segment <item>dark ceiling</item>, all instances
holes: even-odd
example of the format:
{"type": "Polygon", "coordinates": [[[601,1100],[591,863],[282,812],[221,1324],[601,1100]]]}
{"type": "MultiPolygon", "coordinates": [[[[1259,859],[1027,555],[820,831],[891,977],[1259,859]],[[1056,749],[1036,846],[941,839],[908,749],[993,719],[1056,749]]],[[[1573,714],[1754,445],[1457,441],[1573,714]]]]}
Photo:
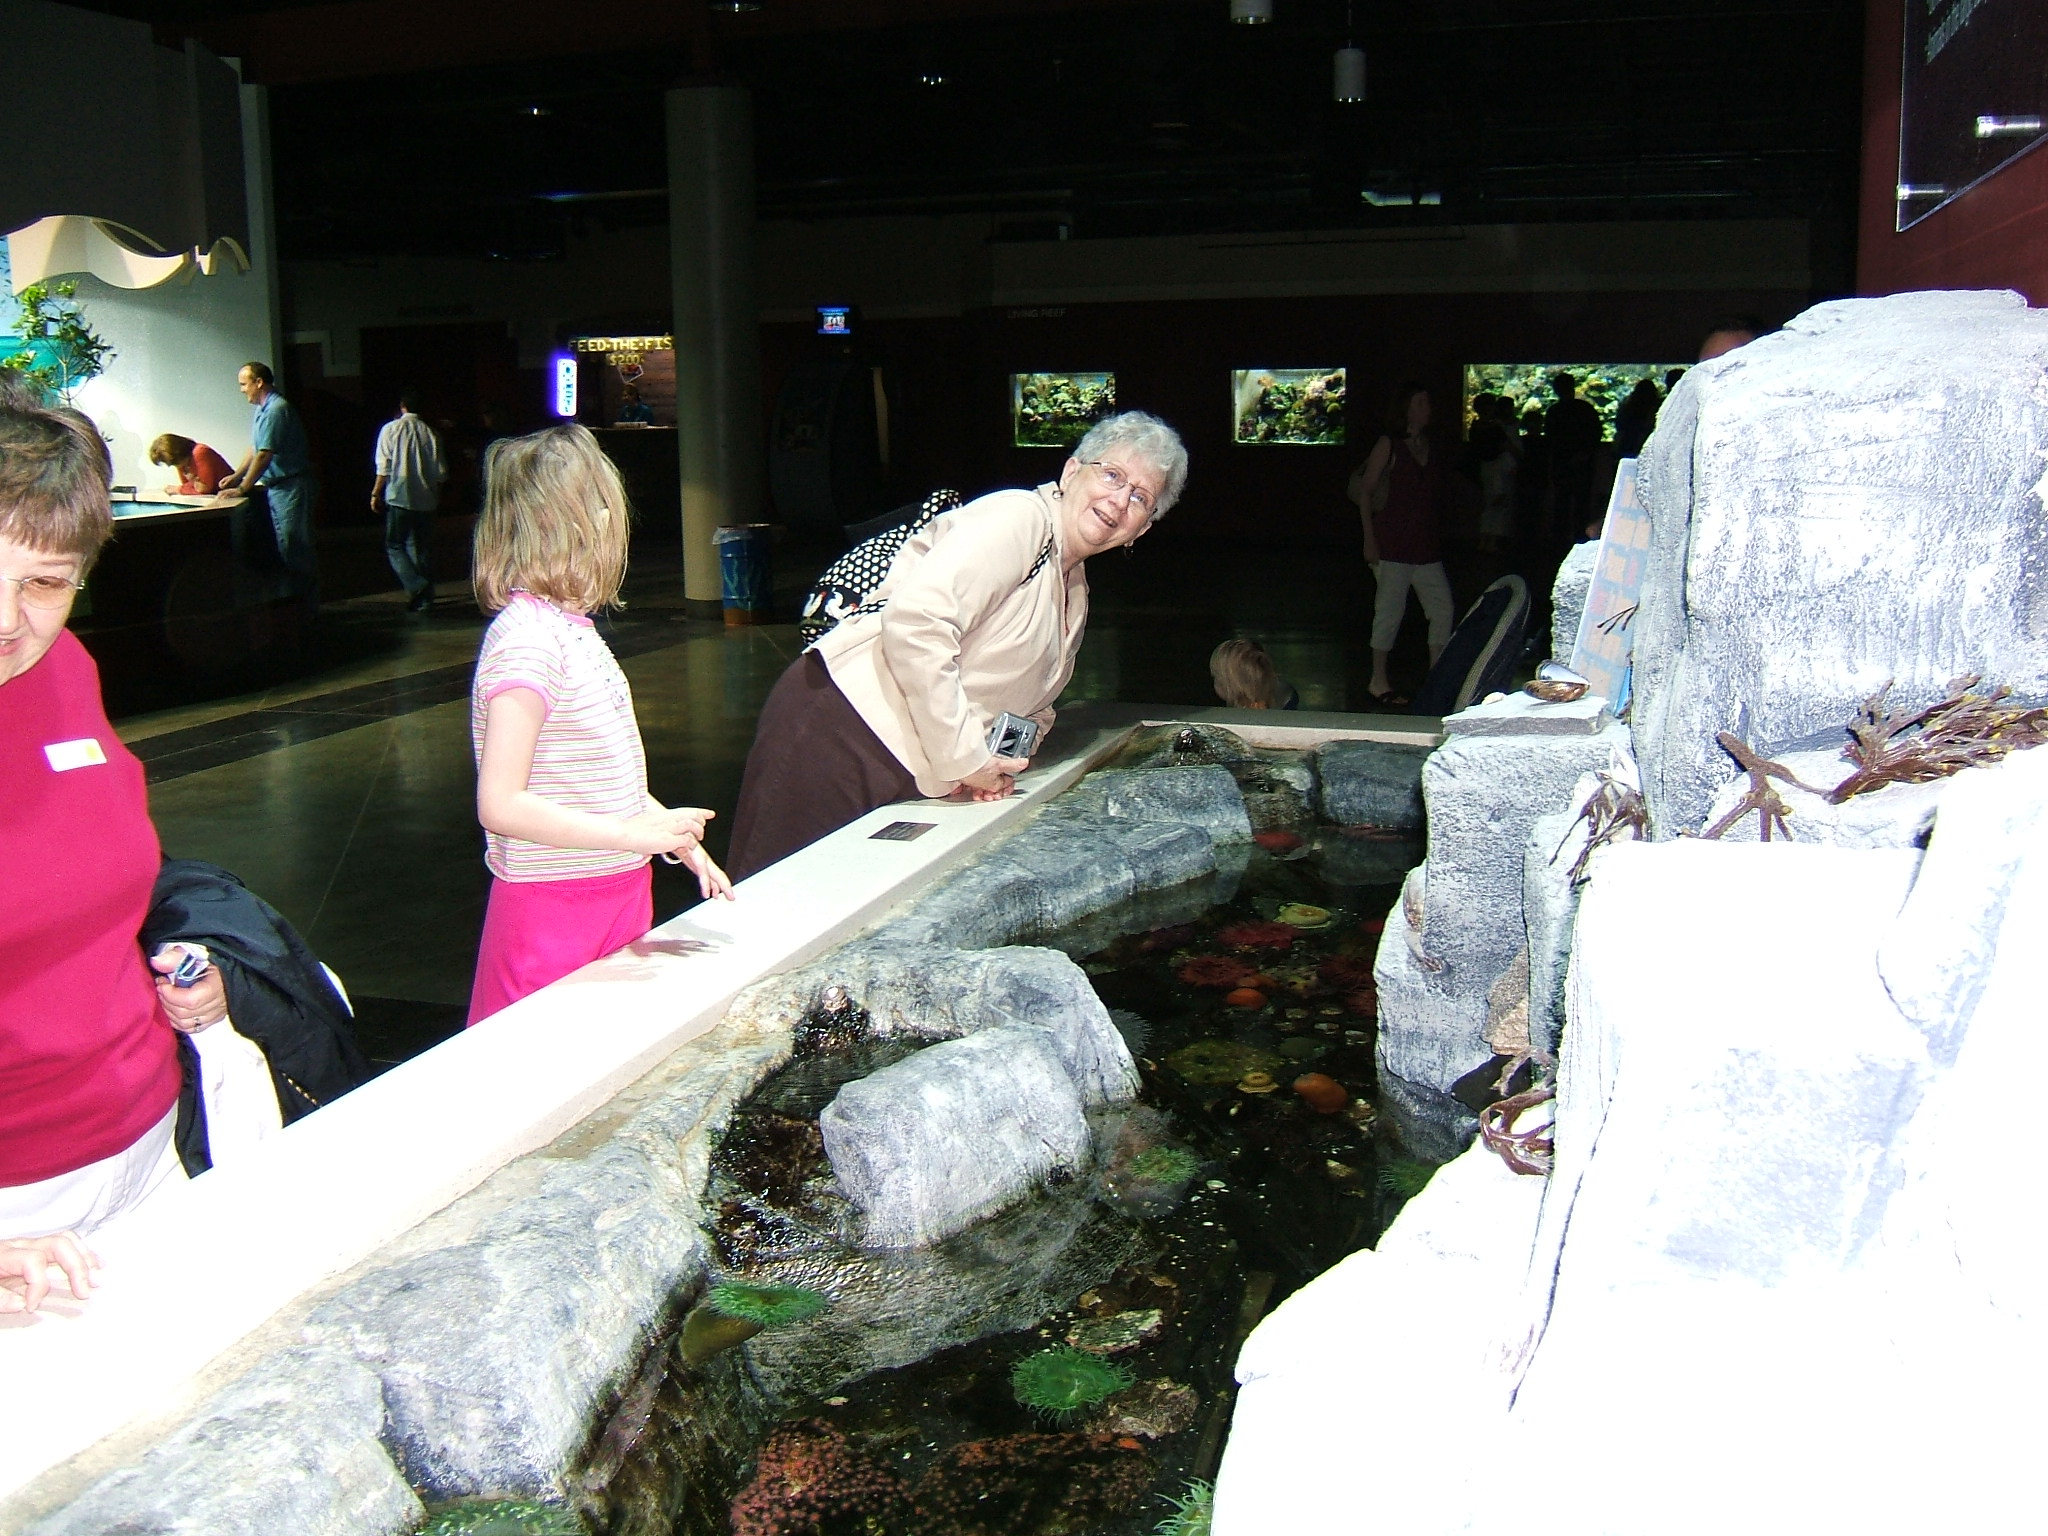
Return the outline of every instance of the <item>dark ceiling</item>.
{"type": "Polygon", "coordinates": [[[288,258],[431,252],[546,258],[574,227],[665,221],[663,90],[708,68],[754,92],[762,214],[815,219],[878,213],[994,212],[1011,239],[1318,228],[1394,223],[1805,216],[1846,231],[1853,219],[1860,126],[1862,0],[1732,4],[1706,0],[1476,0],[1356,5],[1355,39],[1369,52],[1369,101],[1356,106],[1331,101],[1331,55],[1347,36],[1344,0],[1277,0],[1271,26],[1230,25],[1226,0],[1141,4],[1123,0],[769,0],[756,16],[700,15],[697,0],[650,0],[643,8],[444,0],[394,38],[394,8],[380,0],[313,6],[222,0],[143,6],[109,2],[98,8],[146,17],[167,35],[190,30],[270,82],[281,245],[288,258]],[[1374,206],[1379,201],[1436,193],[1438,206],[1374,206]]]}

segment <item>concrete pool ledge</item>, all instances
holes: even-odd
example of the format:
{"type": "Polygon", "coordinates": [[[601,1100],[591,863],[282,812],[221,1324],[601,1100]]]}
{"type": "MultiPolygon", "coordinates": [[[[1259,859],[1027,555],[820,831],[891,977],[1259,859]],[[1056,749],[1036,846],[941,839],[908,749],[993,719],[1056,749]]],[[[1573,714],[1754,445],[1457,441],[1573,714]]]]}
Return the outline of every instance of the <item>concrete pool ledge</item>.
{"type": "Polygon", "coordinates": [[[699,906],[657,927],[645,940],[519,1003],[481,1028],[444,1043],[290,1129],[257,1165],[223,1168],[168,1193],[134,1220],[101,1231],[94,1242],[108,1265],[101,1290],[83,1307],[58,1302],[34,1319],[0,1320],[0,1374],[37,1406],[0,1445],[0,1531],[17,1531],[139,1454],[264,1352],[296,1343],[293,1321],[350,1269],[405,1253],[408,1233],[514,1160],[555,1142],[642,1079],[710,1065],[685,1048],[711,1033],[743,986],[808,962],[863,930],[995,839],[1010,835],[1144,724],[1198,722],[1234,728],[1254,745],[1303,747],[1337,738],[1435,744],[1437,721],[1109,705],[1068,711],[1018,798],[986,805],[914,802],[883,808],[744,883],[737,903],[699,906]],[[908,843],[872,837],[895,821],[931,822],[931,829],[908,843]]]}

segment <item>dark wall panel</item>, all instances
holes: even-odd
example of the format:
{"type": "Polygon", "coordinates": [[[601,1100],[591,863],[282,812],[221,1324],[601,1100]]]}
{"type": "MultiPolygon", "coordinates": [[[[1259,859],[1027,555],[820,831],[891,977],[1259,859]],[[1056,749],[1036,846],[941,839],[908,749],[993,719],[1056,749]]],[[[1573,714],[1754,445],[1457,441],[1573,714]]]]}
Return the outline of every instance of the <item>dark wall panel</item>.
{"type": "Polygon", "coordinates": [[[1857,286],[1865,295],[1929,289],[2015,288],[2033,304],[2048,304],[2048,146],[2034,149],[1904,232],[1895,231],[1904,0],[1870,0],[1867,13],[1863,159],[1857,286]]]}

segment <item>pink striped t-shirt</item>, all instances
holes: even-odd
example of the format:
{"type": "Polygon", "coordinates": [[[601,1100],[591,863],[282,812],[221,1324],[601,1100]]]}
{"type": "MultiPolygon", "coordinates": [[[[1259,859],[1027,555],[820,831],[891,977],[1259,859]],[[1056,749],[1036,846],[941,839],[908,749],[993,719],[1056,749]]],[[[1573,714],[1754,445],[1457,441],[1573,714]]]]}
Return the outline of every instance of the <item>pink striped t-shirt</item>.
{"type": "MultiPolygon", "coordinates": [[[[510,688],[528,688],[541,696],[547,712],[537,741],[527,788],[554,804],[602,815],[629,817],[648,808],[646,764],[628,682],[616,660],[588,617],[568,612],[523,590],[515,590],[509,604],[492,620],[483,640],[472,686],[472,746],[480,766],[489,701],[510,688]]],[[[486,832],[486,862],[493,874],[508,882],[533,882],[617,874],[639,868],[648,858],[632,852],[559,848],[486,832]]]]}

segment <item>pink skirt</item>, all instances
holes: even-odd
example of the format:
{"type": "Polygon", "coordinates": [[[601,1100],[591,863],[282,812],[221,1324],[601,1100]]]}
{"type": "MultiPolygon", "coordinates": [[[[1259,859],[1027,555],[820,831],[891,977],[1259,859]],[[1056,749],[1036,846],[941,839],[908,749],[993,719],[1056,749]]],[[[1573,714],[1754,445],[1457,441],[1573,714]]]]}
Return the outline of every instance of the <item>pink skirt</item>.
{"type": "Polygon", "coordinates": [[[636,869],[612,875],[550,881],[508,882],[493,876],[467,1023],[474,1025],[525,996],[644,936],[652,926],[651,865],[643,863],[636,869]]]}

